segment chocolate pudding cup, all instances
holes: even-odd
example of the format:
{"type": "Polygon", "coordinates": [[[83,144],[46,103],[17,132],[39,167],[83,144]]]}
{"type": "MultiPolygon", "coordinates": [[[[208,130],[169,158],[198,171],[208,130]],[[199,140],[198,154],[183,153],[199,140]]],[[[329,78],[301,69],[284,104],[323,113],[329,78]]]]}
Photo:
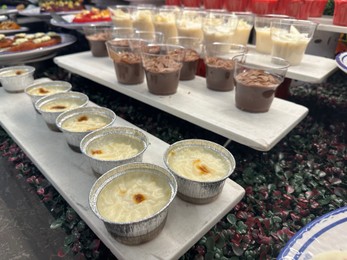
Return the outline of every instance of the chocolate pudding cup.
{"type": "Polygon", "coordinates": [[[141,61],[141,57],[140,52],[131,48],[129,43],[130,39],[118,39],[114,40],[108,41],[106,43],[109,57],[113,60],[117,81],[122,84],[131,85],[143,83],[144,79],[144,72],[141,61]]]}
{"type": "Polygon", "coordinates": [[[245,54],[234,57],[235,65],[234,75],[235,85],[235,106],[241,110],[254,113],[261,113],[269,111],[269,110],[274,99],[276,89],[283,81],[287,70],[290,64],[286,60],[276,57],[272,57],[267,55],[255,54],[245,54]]]}
{"type": "Polygon", "coordinates": [[[232,91],[234,88],[234,82],[233,78],[234,74],[235,62],[233,59],[235,56],[246,52],[246,47],[242,45],[217,42],[213,42],[215,43],[205,45],[205,53],[206,75],[206,84],[207,88],[216,91],[232,91]]]}
{"type": "Polygon", "coordinates": [[[194,37],[180,36],[176,36],[178,37],[172,37],[168,38],[167,42],[170,44],[176,44],[184,47],[185,54],[184,55],[183,65],[181,69],[180,76],[180,80],[184,81],[188,80],[192,80],[194,79],[197,72],[200,56],[202,49],[202,42],[200,38],[194,37]]]}
{"type": "Polygon", "coordinates": [[[85,26],[87,27],[83,27],[83,31],[87,40],[88,40],[89,45],[91,52],[94,57],[107,57],[108,55],[105,43],[109,38],[109,33],[106,31],[111,29],[113,27],[109,26],[85,26]]]}
{"type": "Polygon", "coordinates": [[[149,92],[156,95],[168,95],[175,94],[177,90],[179,84],[180,74],[184,57],[184,47],[178,45],[158,44],[148,44],[146,48],[143,49],[142,56],[143,67],[144,67],[146,77],[147,85],[149,92]]]}

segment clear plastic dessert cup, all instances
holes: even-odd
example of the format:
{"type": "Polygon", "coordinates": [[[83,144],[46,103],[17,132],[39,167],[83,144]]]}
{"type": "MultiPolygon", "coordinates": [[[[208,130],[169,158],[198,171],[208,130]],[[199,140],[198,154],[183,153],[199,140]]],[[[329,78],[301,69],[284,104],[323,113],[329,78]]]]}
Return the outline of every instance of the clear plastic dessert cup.
{"type": "Polygon", "coordinates": [[[248,43],[250,34],[254,24],[254,16],[252,13],[248,12],[237,12],[235,13],[238,18],[238,24],[236,30],[231,39],[231,43],[238,44],[247,45],[248,43]]]}
{"type": "Polygon", "coordinates": [[[153,20],[156,33],[157,32],[161,32],[163,35],[164,39],[164,43],[167,43],[167,39],[171,37],[176,37],[177,35],[176,19],[178,12],[179,9],[171,8],[157,8],[155,12],[153,20]]]}
{"type": "Polygon", "coordinates": [[[182,46],[185,48],[184,51],[185,52],[184,59],[180,74],[180,80],[184,81],[185,80],[192,80],[194,79],[196,74],[199,61],[202,50],[202,42],[200,38],[192,37],[179,36],[177,37],[172,37],[168,39],[168,44],[174,44],[182,46]]]}
{"type": "Polygon", "coordinates": [[[105,31],[107,35],[108,36],[106,36],[108,40],[119,39],[126,39],[134,37],[135,30],[131,27],[112,27],[106,30],[105,31]]]}
{"type": "Polygon", "coordinates": [[[111,37],[109,32],[106,30],[110,30],[113,26],[102,26],[90,25],[92,26],[87,26],[83,27],[83,31],[85,36],[88,41],[91,52],[94,57],[107,57],[107,51],[105,43],[111,37]]]}
{"type": "Polygon", "coordinates": [[[35,68],[31,66],[10,66],[12,67],[7,67],[0,69],[0,81],[2,85],[4,88],[4,90],[10,93],[14,93],[23,92],[26,87],[34,82],[34,77],[33,75],[35,71],[35,68]]]}
{"type": "Polygon", "coordinates": [[[279,19],[284,19],[289,18],[288,16],[284,15],[256,15],[255,18],[254,24],[256,35],[255,48],[257,52],[266,54],[270,54],[272,49],[271,28],[271,22],[281,20],[279,19]]]}
{"type": "Polygon", "coordinates": [[[156,95],[168,95],[175,94],[177,91],[179,83],[180,73],[184,59],[185,52],[183,46],[166,44],[149,44],[144,48],[142,50],[142,62],[146,77],[147,85],[149,92],[156,95]]]}
{"type": "Polygon", "coordinates": [[[283,81],[289,65],[287,61],[281,58],[260,54],[245,54],[234,57],[235,65],[234,75],[235,87],[235,104],[238,109],[248,112],[257,113],[268,112],[274,99],[276,89],[283,81]]]}
{"type": "Polygon", "coordinates": [[[132,9],[131,10],[132,14],[131,12],[132,17],[133,27],[135,30],[144,31],[150,31],[154,32],[155,30],[153,20],[153,18],[155,7],[150,5],[137,5],[137,6],[132,9]]]}
{"type": "Polygon", "coordinates": [[[230,91],[234,89],[234,83],[233,78],[235,66],[235,61],[232,59],[237,55],[244,54],[247,50],[245,46],[239,44],[223,43],[215,42],[205,45],[204,51],[205,55],[206,73],[206,84],[207,88],[216,91],[230,91]]]}
{"type": "Polygon", "coordinates": [[[108,9],[110,11],[110,15],[113,23],[114,25],[115,26],[119,28],[132,28],[133,26],[133,24],[131,16],[131,7],[128,5],[116,5],[114,6],[109,6],[108,9]]]}
{"type": "Polygon", "coordinates": [[[136,39],[143,40],[149,43],[163,43],[164,39],[163,34],[160,32],[142,31],[135,31],[134,33],[134,37],[132,38],[136,39]]]}
{"type": "Polygon", "coordinates": [[[202,28],[204,35],[204,43],[207,44],[215,42],[221,42],[230,43],[233,36],[236,30],[238,23],[238,18],[235,14],[231,13],[224,12],[208,11],[205,15],[202,22],[203,22],[202,28]]]}
{"type": "Polygon", "coordinates": [[[307,47],[314,34],[317,24],[310,21],[290,19],[281,19],[283,20],[275,21],[271,22],[271,32],[272,48],[271,55],[273,56],[282,58],[288,61],[292,66],[300,64],[304,56],[307,47]]]}
{"type": "Polygon", "coordinates": [[[202,28],[203,18],[205,14],[206,13],[200,10],[201,9],[193,8],[182,8],[181,10],[178,14],[176,19],[176,23],[178,36],[193,37],[199,38],[203,41],[203,33],[202,28]]]}
{"type": "MultiPolygon", "coordinates": [[[[114,39],[106,42],[107,49],[109,57],[113,60],[116,76],[119,83],[128,85],[141,84],[144,80],[144,73],[141,62],[141,57],[139,49],[133,49],[130,44],[131,39],[123,38],[125,39],[117,38],[119,39],[114,39]]],[[[134,41],[139,42],[139,39],[133,39],[134,41]]]]}

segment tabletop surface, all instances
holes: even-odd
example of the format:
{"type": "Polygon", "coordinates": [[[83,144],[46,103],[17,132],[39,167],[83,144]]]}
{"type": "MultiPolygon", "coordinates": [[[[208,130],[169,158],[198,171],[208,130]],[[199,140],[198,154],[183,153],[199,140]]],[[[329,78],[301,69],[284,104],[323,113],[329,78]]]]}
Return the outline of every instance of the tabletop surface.
{"type": "MultiPolygon", "coordinates": [[[[118,259],[138,259],[140,254],[142,259],[178,259],[241,200],[245,192],[243,188],[232,180],[228,178],[221,194],[216,201],[205,205],[194,205],[175,198],[169,210],[167,222],[159,236],[147,243],[137,246],[128,246],[121,244],[114,239],[106,229],[102,221],[97,218],[89,207],[88,198],[90,190],[97,177],[92,171],[88,161],[82,154],[72,151],[68,146],[62,133],[49,130],[41,116],[34,109],[29,97],[25,93],[10,94],[0,87],[0,124],[38,168],[47,179],[86,223],[118,259]]],[[[145,132],[149,139],[150,145],[144,154],[143,161],[156,164],[164,167],[162,156],[168,144],[145,132]]],[[[120,126],[136,127],[118,117],[113,125],[120,126]]]]}
{"type": "Polygon", "coordinates": [[[250,113],[241,111],[235,107],[234,95],[234,91],[224,92],[219,92],[210,90],[206,88],[205,78],[197,77],[193,80],[189,81],[180,81],[177,93],[173,95],[165,96],[160,96],[154,95],[148,92],[146,82],[135,85],[122,85],[117,82],[113,62],[108,58],[93,58],[90,52],[79,53],[56,57],[54,60],[57,65],[72,72],[87,78],[105,86],[169,113],[216,133],[229,139],[260,151],[268,151],[273,147],[307,115],[308,109],[300,105],[277,98],[275,98],[270,109],[267,113],[250,113]]]}

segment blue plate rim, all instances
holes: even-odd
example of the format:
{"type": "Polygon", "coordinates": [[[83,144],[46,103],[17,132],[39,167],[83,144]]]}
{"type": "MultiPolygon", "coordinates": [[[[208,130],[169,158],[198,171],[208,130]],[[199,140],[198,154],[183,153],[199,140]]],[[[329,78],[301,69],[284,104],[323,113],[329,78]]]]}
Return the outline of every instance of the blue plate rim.
{"type": "Polygon", "coordinates": [[[347,52],[341,52],[343,53],[339,53],[335,58],[335,60],[337,64],[343,71],[347,73],[347,52]],[[345,60],[346,58],[346,62],[345,60]]]}

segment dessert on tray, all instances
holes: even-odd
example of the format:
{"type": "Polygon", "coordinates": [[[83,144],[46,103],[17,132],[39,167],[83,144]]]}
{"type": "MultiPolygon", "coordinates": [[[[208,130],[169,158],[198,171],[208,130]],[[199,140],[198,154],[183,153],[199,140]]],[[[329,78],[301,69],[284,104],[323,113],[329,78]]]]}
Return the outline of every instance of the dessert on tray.
{"type": "Polygon", "coordinates": [[[5,51],[6,52],[15,52],[32,50],[40,48],[45,47],[53,46],[61,43],[61,36],[54,32],[49,32],[45,33],[39,32],[34,34],[20,33],[10,37],[6,37],[6,36],[0,33],[0,49],[1,49],[0,53],[5,51]]]}

